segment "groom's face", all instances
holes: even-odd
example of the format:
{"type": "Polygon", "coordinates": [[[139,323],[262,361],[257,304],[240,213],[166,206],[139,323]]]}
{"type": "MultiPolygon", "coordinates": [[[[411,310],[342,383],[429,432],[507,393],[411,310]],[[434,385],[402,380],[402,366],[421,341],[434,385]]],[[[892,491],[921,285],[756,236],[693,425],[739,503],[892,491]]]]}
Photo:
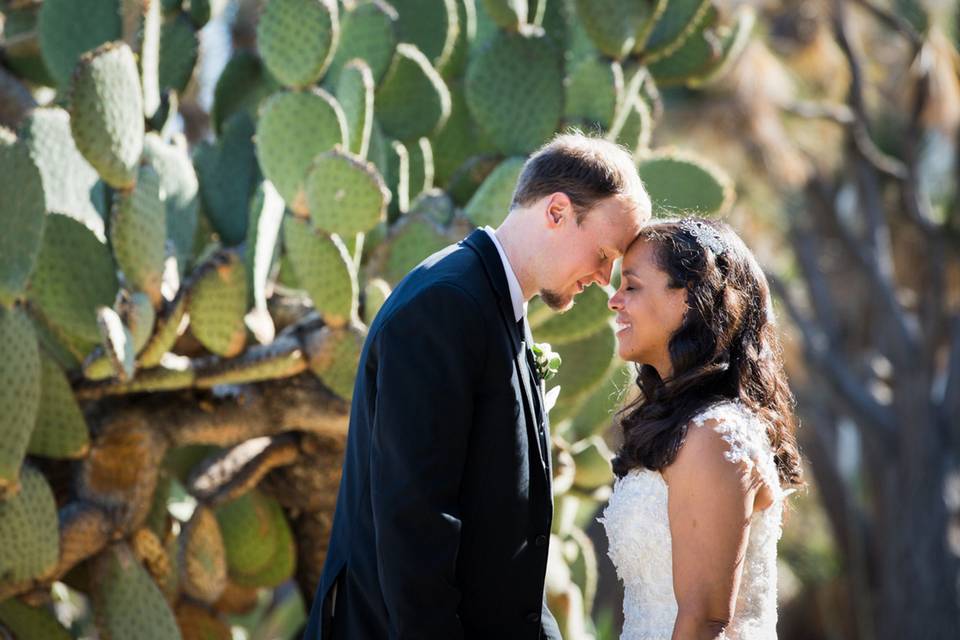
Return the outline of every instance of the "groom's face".
{"type": "Polygon", "coordinates": [[[564,194],[554,194],[560,197],[548,204],[546,211],[553,249],[550,253],[550,262],[545,266],[547,274],[540,292],[541,297],[548,306],[557,311],[565,311],[572,307],[575,296],[594,283],[605,285],[609,283],[614,260],[622,256],[641,228],[646,216],[632,201],[612,197],[601,201],[586,214],[580,225],[576,223],[575,212],[564,194]]]}

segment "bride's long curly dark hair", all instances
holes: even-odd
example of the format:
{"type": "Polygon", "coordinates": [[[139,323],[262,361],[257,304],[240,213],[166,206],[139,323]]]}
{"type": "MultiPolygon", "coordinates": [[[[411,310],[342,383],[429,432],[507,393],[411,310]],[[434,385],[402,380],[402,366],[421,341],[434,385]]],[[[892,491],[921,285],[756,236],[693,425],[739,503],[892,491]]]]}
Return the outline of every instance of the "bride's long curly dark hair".
{"type": "Polygon", "coordinates": [[[717,233],[724,247],[718,256],[707,241],[698,240],[690,230],[689,222],[666,220],[646,226],[635,241],[652,243],[658,267],[669,276],[669,287],[687,289],[687,309],[681,325],[671,337],[668,347],[674,373],[664,382],[652,365],[641,365],[637,380],[641,392],[638,398],[618,412],[624,442],[613,461],[613,470],[619,478],[635,467],[661,471],[675,460],[686,435],[688,422],[701,410],[722,399],[739,400],[767,423],[767,435],[772,445],[782,486],[803,485],[799,453],[795,438],[794,401],[786,380],[766,277],[750,250],[727,224],[709,220],[699,221],[717,233]]]}

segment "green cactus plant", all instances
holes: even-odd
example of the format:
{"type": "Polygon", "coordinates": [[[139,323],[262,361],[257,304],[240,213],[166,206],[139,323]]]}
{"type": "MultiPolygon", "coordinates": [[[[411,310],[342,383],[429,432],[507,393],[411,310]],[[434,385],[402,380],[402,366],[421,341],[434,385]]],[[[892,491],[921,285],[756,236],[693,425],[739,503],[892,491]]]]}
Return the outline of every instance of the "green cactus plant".
{"type": "MultiPolygon", "coordinates": [[[[734,191],[722,172],[692,153],[649,147],[655,118],[640,81],[701,86],[726,71],[750,37],[754,14],[742,9],[724,21],[705,0],[646,0],[637,3],[504,0],[405,0],[397,1],[269,0],[258,14],[257,40],[233,52],[215,84],[209,134],[203,141],[191,130],[199,73],[199,31],[212,20],[240,19],[221,2],[168,0],[147,7],[135,2],[45,0],[41,7],[2,5],[6,66],[19,79],[56,88],[55,105],[36,109],[0,135],[0,167],[11,196],[0,203],[0,214],[14,229],[0,238],[0,347],[7,384],[0,385],[0,514],[23,510],[23,493],[44,509],[0,521],[0,562],[14,565],[14,574],[0,575],[0,601],[65,579],[89,595],[99,637],[192,637],[195,632],[222,633],[230,592],[276,587],[293,577],[309,598],[325,552],[303,541],[328,535],[340,463],[316,464],[317,454],[342,455],[347,411],[366,330],[396,283],[425,257],[464,237],[474,227],[502,222],[527,155],[568,124],[587,126],[633,150],[658,214],[685,211],[713,214],[728,210],[734,191]],[[291,429],[300,432],[282,483],[274,473],[233,470],[244,497],[214,509],[200,493],[193,520],[175,528],[167,505],[176,491],[198,491],[171,479],[162,463],[167,448],[251,447],[291,429]],[[68,496],[24,458],[28,456],[75,459],[68,496]],[[18,525],[26,518],[40,535],[24,543],[18,525]]],[[[534,299],[528,312],[535,339],[550,342],[564,363],[550,385],[561,389],[551,414],[556,442],[556,509],[547,596],[568,638],[579,640],[589,633],[597,563],[582,530],[609,490],[609,454],[598,439],[630,384],[628,367],[614,356],[606,288],[590,287],[567,314],[556,314],[534,299]]],[[[0,602],[0,625],[27,618],[42,626],[45,612],[0,602]]],[[[202,462],[187,459],[181,481],[202,462]]]]}

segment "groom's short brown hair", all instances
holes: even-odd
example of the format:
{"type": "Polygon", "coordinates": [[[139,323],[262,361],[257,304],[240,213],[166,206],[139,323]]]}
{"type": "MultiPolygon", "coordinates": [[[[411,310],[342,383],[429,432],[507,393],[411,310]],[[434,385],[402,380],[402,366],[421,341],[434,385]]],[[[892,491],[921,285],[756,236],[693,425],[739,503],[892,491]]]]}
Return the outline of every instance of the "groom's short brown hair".
{"type": "Polygon", "coordinates": [[[599,137],[592,137],[575,130],[556,136],[532,155],[524,165],[512,198],[511,208],[528,205],[552,193],[563,192],[570,198],[576,212],[577,225],[581,224],[588,211],[601,201],[612,196],[632,201],[648,218],[651,210],[650,200],[639,177],[633,158],[624,147],[599,137]]]}

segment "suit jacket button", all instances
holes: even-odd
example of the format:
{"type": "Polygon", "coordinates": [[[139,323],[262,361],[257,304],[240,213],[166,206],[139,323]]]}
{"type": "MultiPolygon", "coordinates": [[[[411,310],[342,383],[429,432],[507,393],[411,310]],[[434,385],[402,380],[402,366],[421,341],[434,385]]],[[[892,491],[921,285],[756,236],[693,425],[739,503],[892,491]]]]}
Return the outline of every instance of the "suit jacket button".
{"type": "Polygon", "coordinates": [[[548,539],[547,535],[538,535],[535,540],[535,545],[538,547],[542,547],[547,545],[548,539]]]}
{"type": "Polygon", "coordinates": [[[534,623],[538,623],[540,620],[540,612],[532,612],[527,614],[526,618],[527,622],[534,623]]]}

